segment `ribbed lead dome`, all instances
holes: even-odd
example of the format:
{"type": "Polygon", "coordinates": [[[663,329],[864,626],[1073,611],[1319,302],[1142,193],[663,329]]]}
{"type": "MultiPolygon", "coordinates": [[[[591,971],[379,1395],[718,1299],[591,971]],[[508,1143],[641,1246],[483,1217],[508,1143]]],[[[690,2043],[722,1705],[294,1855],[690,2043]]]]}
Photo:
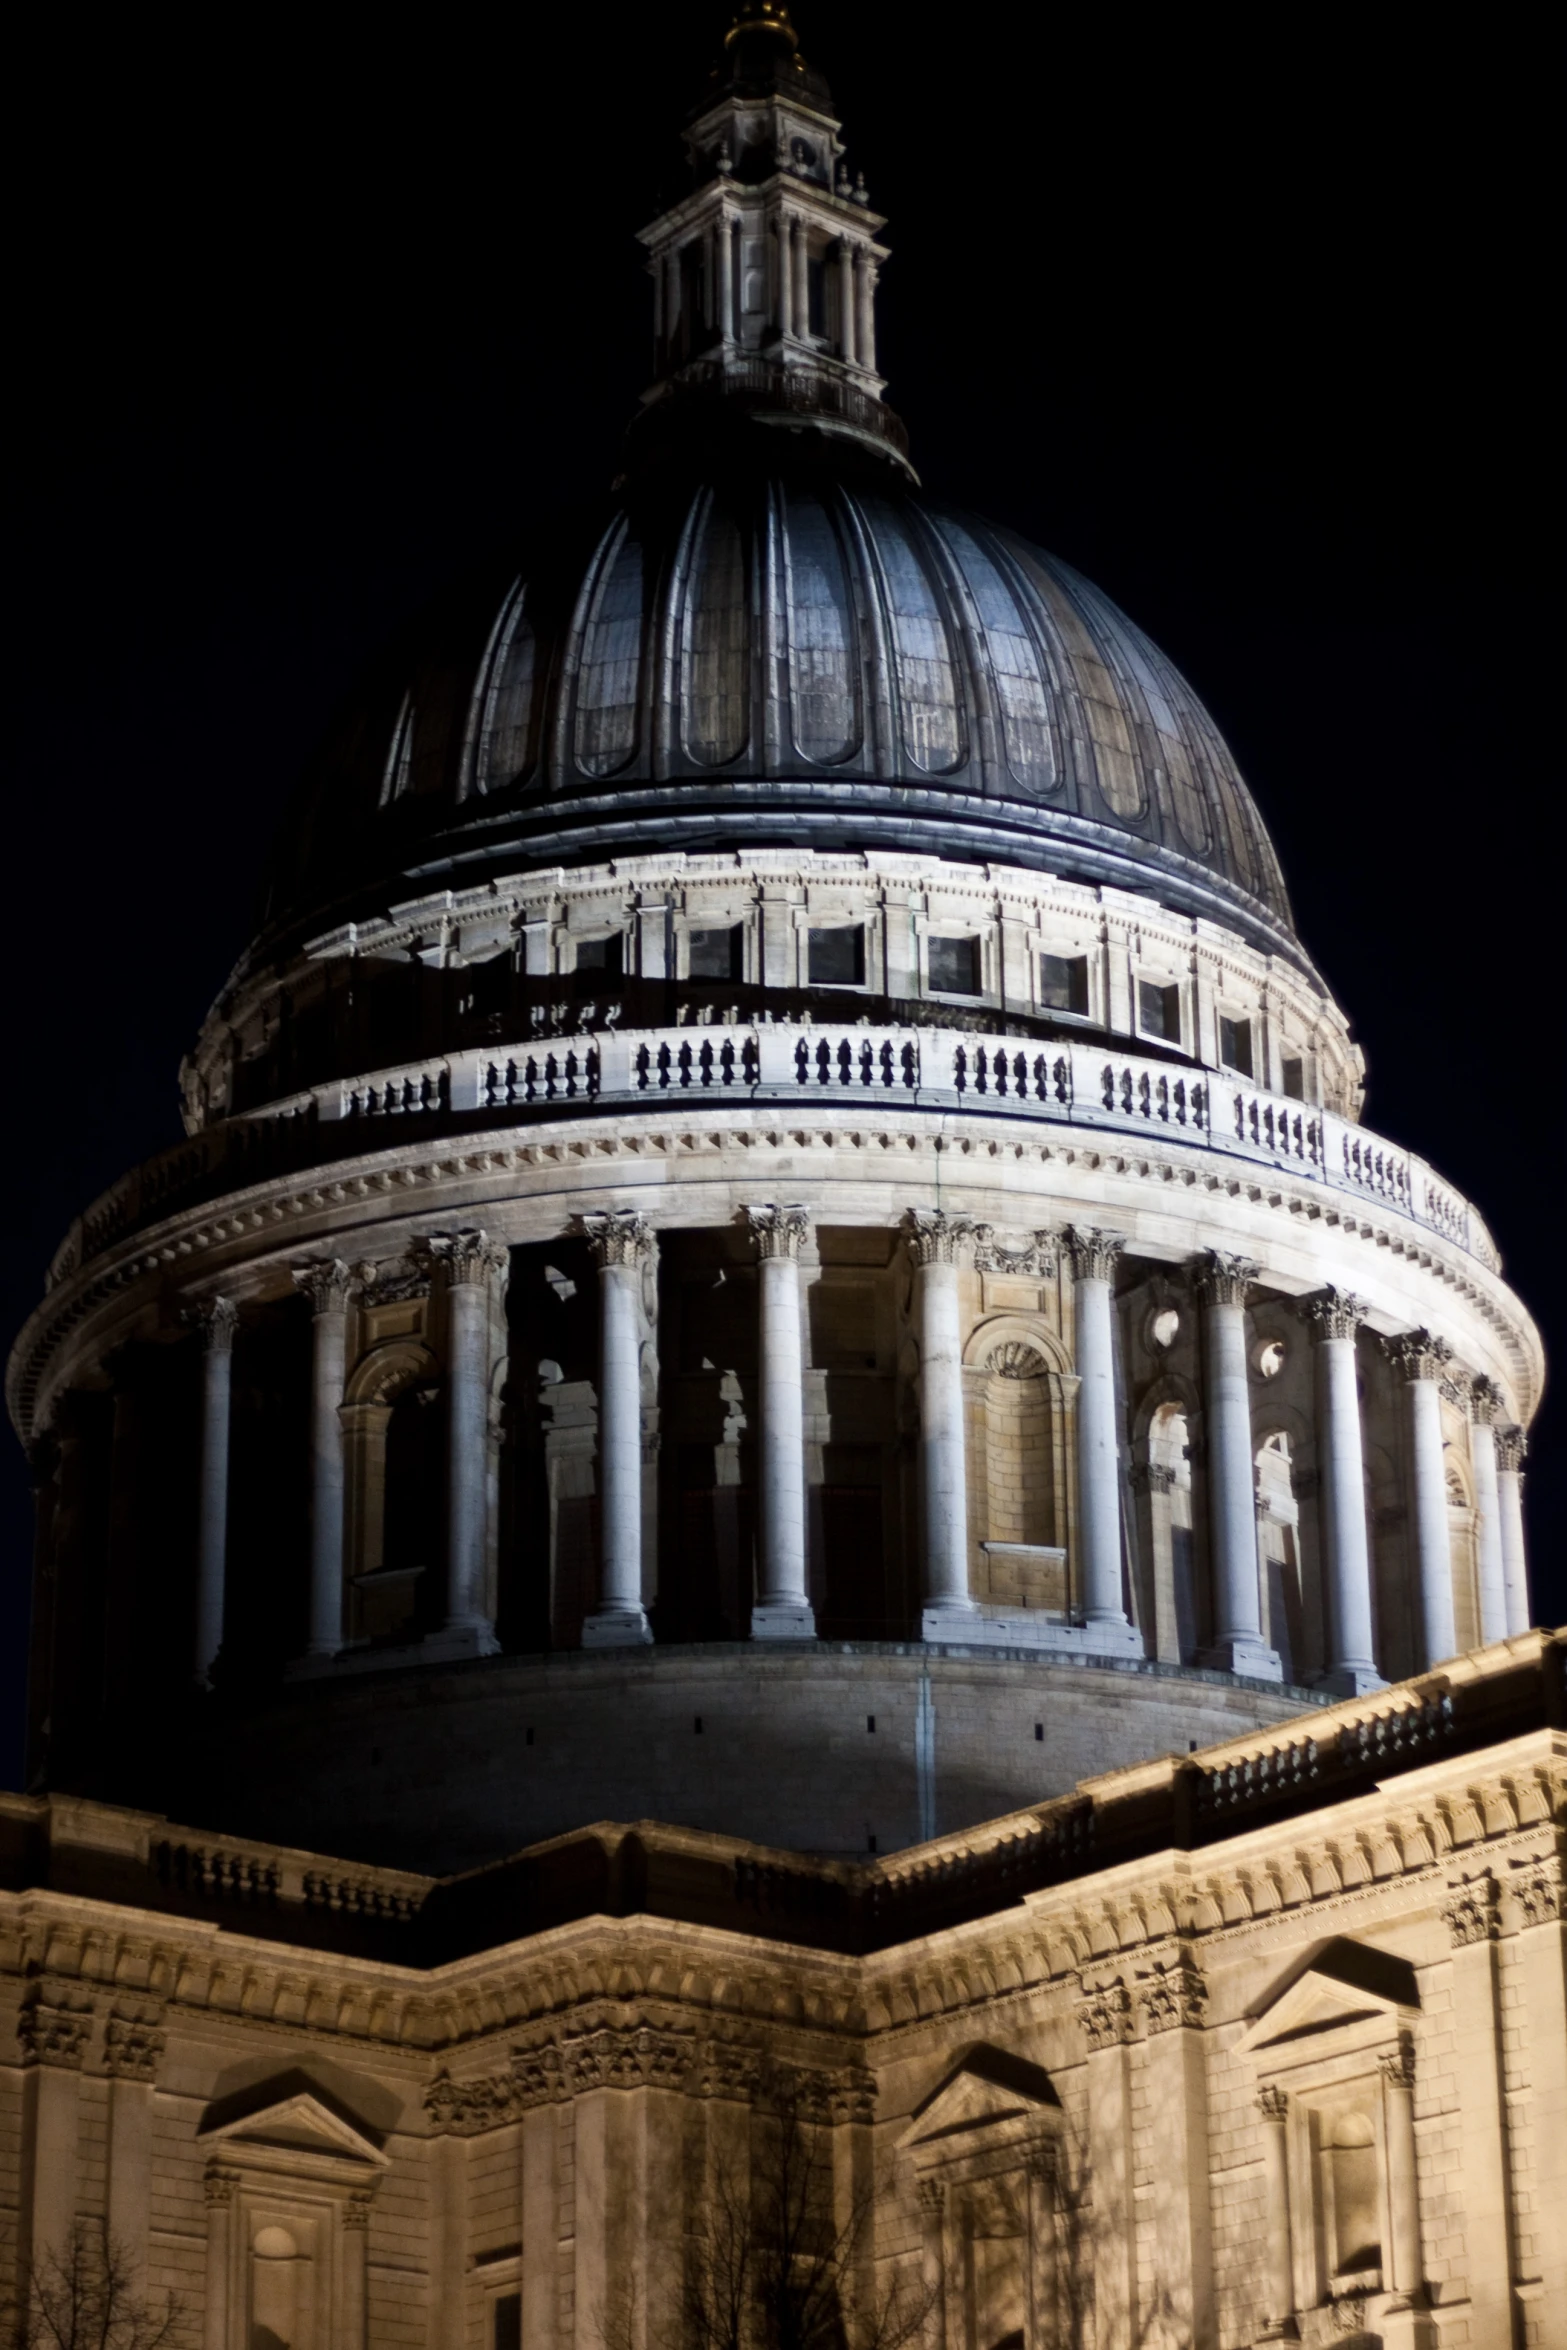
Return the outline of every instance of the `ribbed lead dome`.
{"type": "Polygon", "coordinates": [[[387,668],[329,743],[282,849],[268,909],[273,923],[327,922],[442,880],[463,886],[493,871],[675,849],[882,849],[1024,864],[1148,894],[1299,958],[1278,860],[1217,726],[1174,666],[1111,601],[1073,569],[1010,532],[927,497],[818,433],[795,436],[750,425],[768,460],[633,482],[587,555],[551,547],[504,584],[451,609],[387,668]]]}

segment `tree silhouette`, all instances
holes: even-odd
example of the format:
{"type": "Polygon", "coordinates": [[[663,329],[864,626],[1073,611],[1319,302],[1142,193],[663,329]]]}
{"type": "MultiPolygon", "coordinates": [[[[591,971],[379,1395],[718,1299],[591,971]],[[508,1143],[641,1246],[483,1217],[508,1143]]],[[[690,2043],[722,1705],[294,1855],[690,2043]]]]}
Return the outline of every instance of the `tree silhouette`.
{"type": "Polygon", "coordinates": [[[183,2306],[171,2291],[156,2301],[136,2291],[133,2267],[125,2246],[90,2222],[77,2221],[63,2250],[47,2246],[32,2264],[25,2290],[11,2300],[0,2335],[8,2350],[181,2350],[185,2340],[183,2306]]]}

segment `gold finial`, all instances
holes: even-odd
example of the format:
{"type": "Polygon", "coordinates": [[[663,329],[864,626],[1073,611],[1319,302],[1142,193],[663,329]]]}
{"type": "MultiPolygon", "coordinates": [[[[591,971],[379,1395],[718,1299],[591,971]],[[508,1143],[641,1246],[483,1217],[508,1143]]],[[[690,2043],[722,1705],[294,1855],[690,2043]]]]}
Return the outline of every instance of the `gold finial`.
{"type": "Polygon", "coordinates": [[[743,0],[725,40],[727,48],[748,33],[771,32],[786,40],[791,50],[798,50],[798,38],[790,22],[789,11],[783,0],[743,0]]]}

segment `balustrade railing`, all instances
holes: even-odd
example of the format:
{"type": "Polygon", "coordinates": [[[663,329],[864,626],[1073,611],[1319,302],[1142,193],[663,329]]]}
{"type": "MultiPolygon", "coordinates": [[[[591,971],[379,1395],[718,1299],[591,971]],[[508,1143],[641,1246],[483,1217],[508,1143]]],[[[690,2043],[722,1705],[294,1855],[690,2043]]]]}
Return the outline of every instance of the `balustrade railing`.
{"type": "Polygon", "coordinates": [[[1026,1041],[933,1028],[716,1022],[674,1028],[602,1033],[487,1047],[327,1085],[212,1127],[126,1177],[80,1218],[57,1254],[50,1278],[57,1282],[118,1238],[213,1188],[234,1188],[292,1164],[334,1155],[333,1128],[396,1118],[415,1128],[454,1118],[701,1098],[793,1102],[812,1111],[876,1105],[919,1105],[1134,1135],[1167,1136],[1220,1157],[1272,1167],[1395,1209],[1498,1270],[1497,1251],[1476,1212],[1412,1155],[1330,1112],[1229,1076],[1154,1060],[1088,1041],[1026,1041]]]}

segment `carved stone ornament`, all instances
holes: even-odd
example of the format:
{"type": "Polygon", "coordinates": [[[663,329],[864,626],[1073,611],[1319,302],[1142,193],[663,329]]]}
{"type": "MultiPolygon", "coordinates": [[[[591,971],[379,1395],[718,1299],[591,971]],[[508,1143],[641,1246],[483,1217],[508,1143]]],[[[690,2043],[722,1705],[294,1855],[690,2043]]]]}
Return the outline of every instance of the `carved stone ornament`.
{"type": "Polygon", "coordinates": [[[359,2190],[350,2194],[343,2210],[343,2224],[345,2228],[361,2230],[368,2228],[372,2198],[368,2191],[359,2190]]]}
{"type": "Polygon", "coordinates": [[[1134,1489],[1156,1494],[1167,1494],[1175,1489],[1178,1479],[1176,1469],[1168,1464],[1145,1461],[1132,1463],[1129,1473],[1129,1481],[1134,1489]]]}
{"type": "Polygon", "coordinates": [[[356,1284],[350,1265],[339,1259],[317,1259],[293,1266],[292,1275],[296,1287],[309,1296],[316,1316],[345,1312],[356,1284]]]}
{"type": "Polygon", "coordinates": [[[922,1267],[937,1264],[955,1265],[959,1262],[961,1249],[972,1237],[974,1230],[972,1219],[938,1210],[909,1210],[906,1222],[907,1243],[915,1265],[922,1267]]]}
{"type": "Polygon", "coordinates": [[[758,2050],[744,2043],[713,2039],[702,2042],[689,2082],[690,2092],[701,2097],[713,2097],[732,2102],[747,2103],[754,2099],[760,2079],[761,2059],[758,2050]]]}
{"type": "Polygon", "coordinates": [[[1440,1381],[1453,1357],[1453,1350],[1449,1344],[1422,1327],[1383,1340],[1384,1351],[1390,1363],[1408,1381],[1440,1381]]]}
{"type": "Polygon", "coordinates": [[[1207,1985],[1197,1970],[1184,1961],[1162,1971],[1140,1994],[1145,2028],[1151,2036],[1178,2027],[1200,2028],[1209,1997],[1207,1985]]]}
{"type": "Polygon", "coordinates": [[[485,2075],[455,2081],[443,2070],[425,2090],[423,2104],[435,2130],[458,2136],[476,2135],[517,2121],[524,2108],[516,2078],[510,2073],[485,2075]]]}
{"type": "Polygon", "coordinates": [[[1047,1374],[1048,1364],[1042,1355],[1022,1341],[1010,1340],[995,1347],[986,1358],[985,1367],[988,1372],[1005,1379],[1018,1381],[1038,1379],[1047,1374]]]}
{"type": "Polygon", "coordinates": [[[1525,1928],[1554,1923],[1567,1914],[1567,1890],[1558,1876],[1553,1876],[1547,1868],[1510,1882],[1508,1888],[1519,1908],[1521,1926],[1525,1928]]]}
{"type": "Polygon", "coordinates": [[[204,2174],[203,2183],[204,2201],[210,2207],[223,2207],[232,2203],[239,2183],[237,2175],[219,2170],[209,2170],[204,2174]]]}
{"type": "Polygon", "coordinates": [[[1053,1275],[1057,1268],[1057,1250],[1054,1238],[1047,1230],[1037,1229],[1017,1246],[1009,1245],[991,1224],[977,1224],[974,1229],[974,1265],[979,1272],[1030,1278],[1041,1278],[1053,1275]]]}
{"type": "Polygon", "coordinates": [[[1086,1993],[1078,2005],[1078,2016],[1091,2053],[1127,2043],[1132,2039],[1134,2022],[1129,1994],[1121,1984],[1111,1984],[1086,1993]]]}
{"type": "Polygon", "coordinates": [[[656,1246],[654,1230],[649,1220],[635,1210],[614,1210],[583,1215],[579,1227],[587,1239],[596,1264],[601,1270],[616,1267],[638,1270],[651,1258],[656,1246]]]}
{"type": "Polygon", "coordinates": [[[1095,1228],[1070,1226],[1062,1237],[1076,1277],[1079,1281],[1094,1279],[1112,1282],[1126,1244],[1124,1236],[1095,1228]]]}
{"type": "Polygon", "coordinates": [[[552,2041],[541,2046],[514,2049],[512,2053],[512,2069],[520,2104],[526,2110],[565,2101],[569,2094],[559,2048],[552,2041]]]}
{"type": "Polygon", "coordinates": [[[396,1304],[424,1298],[430,1289],[430,1267],[428,1262],[419,1262],[407,1257],[396,1257],[381,1263],[363,1262],[355,1267],[355,1275],[361,1289],[377,1304],[396,1304]]]}
{"type": "Polygon", "coordinates": [[[1383,2053],[1378,2060],[1378,2071],[1391,2087],[1412,2092],[1415,2075],[1413,2044],[1409,2034],[1401,2034],[1397,2050],[1383,2053]]]}
{"type": "Polygon", "coordinates": [[[103,2054],[105,2071],[118,2077],[143,2081],[153,2081],[165,2044],[165,2035],[155,2021],[111,2016],[106,2022],[103,2054]]]}
{"type": "Polygon", "coordinates": [[[760,1258],[799,1260],[810,1226],[809,1212],[803,1205],[795,1204],[780,1206],[773,1203],[746,1206],[744,1211],[760,1258]]]}
{"type": "Polygon", "coordinates": [[[1495,1425],[1503,1406],[1502,1395],[1493,1382],[1482,1376],[1476,1376],[1470,1381],[1468,1403],[1471,1420],[1478,1425],[1495,1425]]]}
{"type": "Polygon", "coordinates": [[[1351,1293],[1329,1285],[1300,1302],[1298,1310],[1302,1318],[1314,1326],[1315,1334],[1319,1340],[1352,1339],[1370,1311],[1367,1302],[1351,1293]]]}
{"type": "Polygon", "coordinates": [[[689,2036],[642,2027],[607,2029],[567,2037],[560,2052],[569,2086],[574,2095],[598,2088],[630,2090],[646,2087],[682,2088],[695,2051],[689,2036]]]}
{"type": "Polygon", "coordinates": [[[1194,1270],[1194,1284],[1200,1297],[1210,1305],[1244,1307],[1250,1289],[1260,1275],[1261,1267],[1246,1257],[1208,1250],[1196,1263],[1194,1270]]]}
{"type": "Polygon", "coordinates": [[[209,1353],[223,1355],[231,1353],[240,1312],[235,1301],[224,1296],[182,1307],[180,1318],[184,1323],[200,1332],[205,1350],[209,1353]]]}
{"type": "Polygon", "coordinates": [[[1493,1880],[1486,1878],[1459,1889],[1443,1913],[1453,1947],[1462,1947],[1498,1937],[1499,1929],[1496,1907],[1496,1890],[1493,1880]]]}
{"type": "Polygon", "coordinates": [[[509,1268],[509,1253],[505,1247],[491,1241],[483,1230],[469,1229],[453,1234],[432,1235],[419,1246],[432,1262],[444,1264],[451,1286],[495,1284],[503,1288],[509,1268]]]}
{"type": "Polygon", "coordinates": [[[40,2000],[22,2009],[17,2020],[17,2035],[24,2063],[76,2068],[83,2062],[93,2022],[92,2010],[68,2009],[40,2000]]]}
{"type": "Polygon", "coordinates": [[[1267,2123],[1281,2126],[1287,2122],[1289,2110],[1289,2098],[1284,2089],[1274,2083],[1265,2082],[1258,2089],[1256,2102],[1260,2114],[1267,2123]]]}
{"type": "Polygon", "coordinates": [[[930,2222],[938,2222],[945,2208],[946,2188],[943,2182],[934,2178],[924,2177],[917,2182],[917,2197],[922,2212],[930,2222]]]}
{"type": "Polygon", "coordinates": [[[1493,1432],[1498,1471],[1505,1473],[1521,1473],[1527,1454],[1528,1447],[1526,1433],[1518,1424],[1497,1425],[1493,1432]]]}

